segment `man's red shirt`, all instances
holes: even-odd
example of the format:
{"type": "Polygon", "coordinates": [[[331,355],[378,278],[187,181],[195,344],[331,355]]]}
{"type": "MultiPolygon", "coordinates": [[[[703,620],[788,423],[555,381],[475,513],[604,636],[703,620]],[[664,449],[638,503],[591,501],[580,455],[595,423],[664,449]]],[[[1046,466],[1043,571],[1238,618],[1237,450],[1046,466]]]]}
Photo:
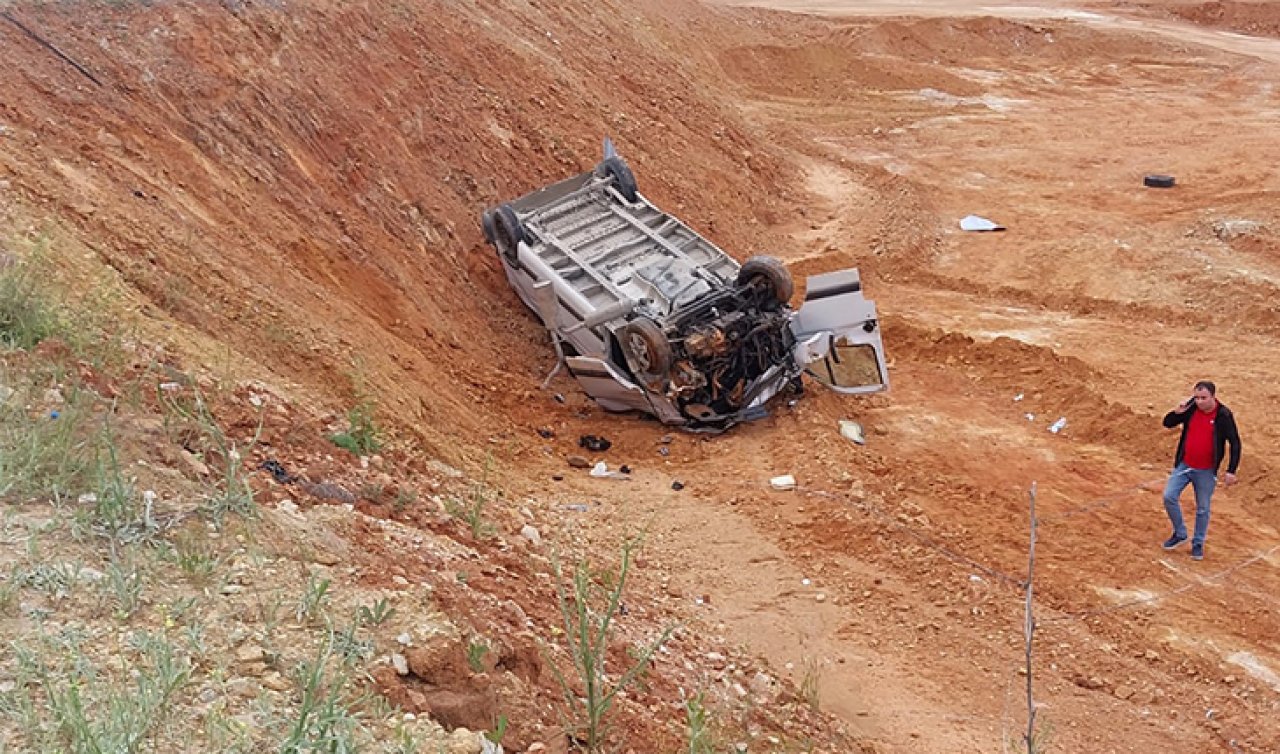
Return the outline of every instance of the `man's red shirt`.
{"type": "Polygon", "coordinates": [[[1208,470],[1214,468],[1214,443],[1215,423],[1218,412],[1217,404],[1210,413],[1195,409],[1190,419],[1184,447],[1183,461],[1192,468],[1208,470]]]}

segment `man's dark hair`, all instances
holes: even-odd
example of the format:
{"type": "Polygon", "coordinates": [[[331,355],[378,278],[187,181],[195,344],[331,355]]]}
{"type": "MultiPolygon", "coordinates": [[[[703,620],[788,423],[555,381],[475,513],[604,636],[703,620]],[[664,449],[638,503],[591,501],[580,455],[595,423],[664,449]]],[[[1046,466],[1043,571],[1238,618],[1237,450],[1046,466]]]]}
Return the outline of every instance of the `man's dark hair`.
{"type": "Polygon", "coordinates": [[[1212,395],[1216,395],[1216,385],[1211,381],[1204,380],[1197,382],[1194,386],[1194,390],[1205,389],[1212,395]]]}

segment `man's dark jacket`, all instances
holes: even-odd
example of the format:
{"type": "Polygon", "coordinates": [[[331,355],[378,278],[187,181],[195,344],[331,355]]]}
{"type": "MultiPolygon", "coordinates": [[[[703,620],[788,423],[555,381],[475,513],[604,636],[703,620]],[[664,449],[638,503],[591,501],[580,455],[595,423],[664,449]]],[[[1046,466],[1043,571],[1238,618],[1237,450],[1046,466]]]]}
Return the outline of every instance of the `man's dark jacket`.
{"type": "MultiPolygon", "coordinates": [[[[1227,471],[1232,474],[1236,473],[1241,458],[1241,444],[1233,413],[1224,405],[1219,402],[1217,415],[1214,424],[1214,470],[1216,474],[1224,457],[1226,444],[1230,442],[1231,450],[1227,471]]],[[[1167,429],[1182,424],[1182,429],[1175,455],[1175,467],[1183,461],[1185,443],[1191,417],[1198,409],[1194,403],[1184,412],[1171,411],[1164,417],[1163,424],[1167,429]]]]}

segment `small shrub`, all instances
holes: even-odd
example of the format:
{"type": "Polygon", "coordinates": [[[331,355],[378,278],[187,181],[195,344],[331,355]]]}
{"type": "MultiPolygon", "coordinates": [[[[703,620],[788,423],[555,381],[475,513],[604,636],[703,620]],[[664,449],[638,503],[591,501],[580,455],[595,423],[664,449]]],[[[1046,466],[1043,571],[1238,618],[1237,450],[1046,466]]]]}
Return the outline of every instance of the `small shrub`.
{"type": "Polygon", "coordinates": [[[816,712],[820,710],[820,684],[822,671],[819,662],[813,658],[806,658],[803,663],[803,672],[800,687],[800,694],[810,709],[816,712]]]}
{"type": "Polygon", "coordinates": [[[347,431],[329,436],[329,440],[334,444],[358,456],[369,455],[378,451],[381,447],[380,431],[374,419],[374,404],[367,398],[362,398],[346,413],[349,426],[347,431]]]}
{"type": "Polygon", "coordinates": [[[446,512],[451,516],[466,523],[473,538],[477,540],[487,539],[495,534],[495,528],[485,517],[484,510],[492,500],[493,494],[488,487],[487,482],[491,468],[491,457],[486,459],[483,475],[478,482],[473,483],[470,490],[464,499],[452,498],[445,501],[446,512]]]}
{"type": "Polygon", "coordinates": [[[44,340],[66,330],[66,321],[58,304],[58,297],[39,270],[42,256],[37,252],[32,258],[16,260],[0,251],[0,347],[4,350],[31,349],[44,340]]]}
{"type": "MultiPolygon", "coordinates": [[[[180,397],[161,392],[160,399],[168,414],[177,417],[187,424],[197,427],[204,444],[208,446],[210,458],[216,463],[219,474],[211,489],[206,493],[203,508],[219,529],[223,526],[228,514],[251,519],[257,512],[254,500],[254,494],[243,467],[242,452],[233,441],[229,440],[211,412],[203,396],[197,391],[192,399],[184,400],[180,397]]],[[[263,421],[259,415],[258,425],[243,451],[250,452],[261,436],[263,421]]]]}
{"type": "Polygon", "coordinates": [[[483,641],[479,639],[472,639],[467,646],[467,662],[472,671],[476,673],[480,673],[484,671],[484,656],[489,652],[489,646],[483,641]]]}
{"type": "MultiPolygon", "coordinates": [[[[38,401],[35,388],[31,387],[7,388],[12,394],[0,395],[0,498],[22,503],[32,499],[49,499],[56,502],[75,497],[90,487],[93,482],[99,443],[103,437],[92,428],[93,398],[86,392],[70,388],[55,417],[51,412],[29,410],[27,406],[38,401]]],[[[0,378],[0,386],[8,381],[0,378]]]]}
{"type": "Polygon", "coordinates": [[[108,566],[105,581],[107,592],[114,600],[116,606],[114,612],[116,619],[123,621],[128,620],[137,610],[141,603],[144,583],[141,572],[130,562],[113,558],[108,566]]]}

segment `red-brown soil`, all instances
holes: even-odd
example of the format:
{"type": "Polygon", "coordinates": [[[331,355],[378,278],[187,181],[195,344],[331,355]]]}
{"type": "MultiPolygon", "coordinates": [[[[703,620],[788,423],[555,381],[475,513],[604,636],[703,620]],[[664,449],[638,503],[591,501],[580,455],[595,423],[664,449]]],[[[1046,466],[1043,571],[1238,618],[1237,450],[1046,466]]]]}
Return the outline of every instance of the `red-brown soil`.
{"type": "MultiPolygon", "coordinates": [[[[1057,751],[1280,751],[1280,513],[1276,467],[1280,308],[1280,141],[1277,137],[1280,9],[1269,3],[1089,3],[1088,14],[983,11],[941,2],[915,16],[885,3],[823,2],[821,17],[671,0],[227,3],[15,5],[9,11],[82,66],[98,83],[0,20],[0,214],[17,235],[53,232],[80,241],[127,286],[151,336],[191,361],[257,378],[302,408],[272,436],[272,452],[319,478],[355,474],[350,459],[324,460],[323,440],[358,394],[370,396],[397,440],[387,456],[405,478],[425,485],[437,459],[503,488],[504,526],[532,499],[544,526],[567,529],[605,551],[621,531],[650,530],[633,604],[645,621],[686,620],[701,633],[690,641],[741,647],[798,684],[808,662],[820,666],[822,707],[840,719],[857,750],[892,752],[996,751],[1024,725],[1023,616],[1031,483],[1037,484],[1034,689],[1057,751]],[[770,250],[799,277],[856,263],[883,316],[893,387],[887,395],[854,400],[813,388],[766,419],[713,438],[677,433],[667,457],[657,453],[665,428],[639,417],[602,413],[563,375],[544,393],[537,386],[554,362],[546,337],[509,289],[476,221],[481,208],[594,164],[604,135],[613,136],[648,196],[739,257],[770,250]],[[1218,489],[1205,561],[1158,548],[1168,529],[1159,496],[1176,439],[1159,420],[1200,378],[1214,379],[1241,423],[1246,449],[1238,486],[1218,489]],[[594,480],[563,462],[584,432],[614,440],[604,460],[634,467],[632,482],[594,480]],[[1004,234],[962,234],[956,221],[973,212],[1009,226],[1004,234]],[[836,430],[845,417],[867,426],[867,446],[850,445],[836,430]],[[1142,176],[1173,173],[1174,190],[1144,189],[1142,176]],[[769,477],[795,474],[798,491],[770,492],[769,477]]],[[[554,599],[521,554],[493,546],[446,604],[479,616],[513,598],[536,624],[554,622],[554,599]]],[[[674,751],[680,742],[638,704],[628,709],[634,751],[674,751]]],[[[368,579],[417,576],[442,563],[378,564],[379,534],[364,539],[368,579]]],[[[512,619],[507,661],[517,667],[533,650],[512,619]]],[[[679,701],[675,669],[655,682],[650,698],[679,701]]],[[[547,697],[525,711],[550,720],[555,685],[542,678],[547,697]]],[[[448,530],[446,520],[400,516],[427,530],[448,530]]],[[[809,719],[823,747],[842,740],[809,719]]]]}

